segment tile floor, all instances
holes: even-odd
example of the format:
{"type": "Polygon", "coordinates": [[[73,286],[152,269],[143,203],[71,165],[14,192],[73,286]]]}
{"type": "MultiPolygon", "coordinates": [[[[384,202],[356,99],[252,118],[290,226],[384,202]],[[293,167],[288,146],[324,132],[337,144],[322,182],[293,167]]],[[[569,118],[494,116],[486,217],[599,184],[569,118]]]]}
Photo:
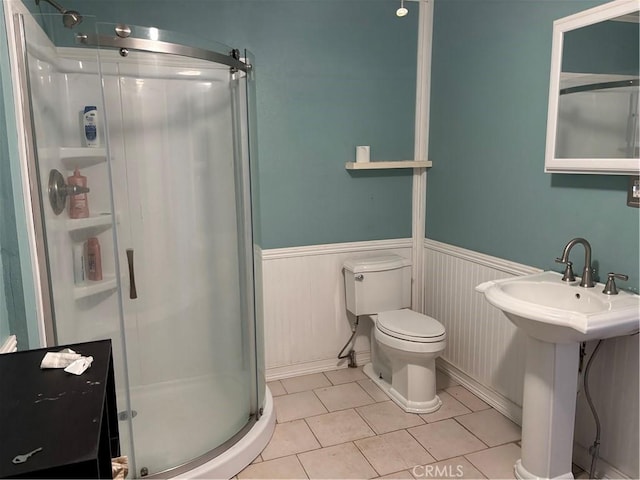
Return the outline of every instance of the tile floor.
{"type": "Polygon", "coordinates": [[[256,461],[238,474],[237,479],[259,478],[263,479],[380,478],[408,479],[421,478],[485,478],[494,479],[513,478],[513,464],[520,456],[520,428],[463,387],[455,384],[445,376],[438,376],[439,395],[444,405],[435,413],[422,415],[407,414],[397,406],[359,369],[346,369],[279,380],[268,384],[274,398],[277,422],[273,438],[256,461]]]}

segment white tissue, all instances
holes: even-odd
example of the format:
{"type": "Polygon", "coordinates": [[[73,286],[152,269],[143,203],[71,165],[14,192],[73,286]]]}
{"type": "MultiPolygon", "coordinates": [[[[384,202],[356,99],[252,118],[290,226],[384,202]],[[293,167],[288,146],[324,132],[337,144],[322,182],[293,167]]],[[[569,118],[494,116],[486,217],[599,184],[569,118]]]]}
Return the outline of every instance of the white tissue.
{"type": "Polygon", "coordinates": [[[41,369],[56,368],[64,368],[68,366],[81,357],[81,355],[70,349],[64,349],[59,352],[47,352],[44,357],[41,363],[40,367],[41,369]]]}
{"type": "Polygon", "coordinates": [[[365,163],[370,161],[370,146],[356,146],[356,163],[365,163]]]}
{"type": "Polygon", "coordinates": [[[81,357],[72,363],[64,369],[65,372],[77,375],[81,374],[90,367],[93,360],[93,356],[85,357],[81,357]]]}

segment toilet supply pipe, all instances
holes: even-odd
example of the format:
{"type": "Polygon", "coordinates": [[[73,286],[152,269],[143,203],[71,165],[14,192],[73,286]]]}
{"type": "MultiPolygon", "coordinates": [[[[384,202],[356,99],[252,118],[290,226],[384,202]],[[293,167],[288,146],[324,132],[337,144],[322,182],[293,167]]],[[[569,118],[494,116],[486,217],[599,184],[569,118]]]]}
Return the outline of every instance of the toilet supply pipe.
{"type": "Polygon", "coordinates": [[[355,352],[352,348],[348,353],[344,354],[344,352],[349,345],[350,345],[354,338],[356,333],[359,322],[359,316],[356,316],[355,322],[352,328],[352,333],[349,339],[343,347],[337,357],[339,359],[349,358],[348,367],[352,368],[356,368],[357,366],[355,358],[355,352]]]}

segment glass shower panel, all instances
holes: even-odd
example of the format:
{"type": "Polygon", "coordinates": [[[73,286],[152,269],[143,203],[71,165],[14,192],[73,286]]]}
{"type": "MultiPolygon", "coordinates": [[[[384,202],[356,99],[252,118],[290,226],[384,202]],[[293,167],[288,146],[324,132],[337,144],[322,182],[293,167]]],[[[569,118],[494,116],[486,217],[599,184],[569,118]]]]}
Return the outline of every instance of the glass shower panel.
{"type": "MultiPolygon", "coordinates": [[[[247,159],[237,151],[242,147],[242,131],[237,131],[235,103],[238,82],[227,66],[177,55],[158,54],[129,49],[124,57],[118,49],[100,48],[100,61],[112,161],[113,192],[118,214],[118,238],[120,270],[135,276],[136,295],[126,274],[122,293],[131,395],[130,417],[133,427],[136,472],[158,473],[190,461],[224,444],[247,425],[255,411],[255,339],[252,309],[252,278],[248,276],[247,237],[250,245],[251,225],[244,222],[247,215],[243,179],[247,159]],[[126,252],[133,257],[131,271],[126,252]]],[[[150,40],[163,35],[155,29],[132,28],[150,40]]],[[[113,32],[114,25],[100,24],[99,30],[113,32]]]]}
{"type": "MultiPolygon", "coordinates": [[[[100,117],[104,111],[98,66],[97,48],[82,49],[81,56],[59,51],[40,25],[62,24],[62,15],[56,15],[15,16],[14,21],[24,41],[20,43],[24,89],[28,97],[29,119],[24,120],[31,124],[33,153],[29,159],[29,172],[32,194],[36,235],[42,250],[38,252],[41,264],[39,269],[44,291],[48,286],[50,312],[45,313],[48,345],[75,343],[108,338],[112,340],[118,407],[127,408],[127,376],[122,338],[113,236],[113,215],[111,204],[107,147],[104,141],[96,148],[89,148],[83,140],[82,115],[86,105],[97,106],[100,117]],[[65,183],[77,168],[87,179],[89,217],[71,219],[68,198],[62,200],[63,210],[56,213],[50,201],[49,188],[51,172],[58,171],[65,183]],[[97,238],[101,246],[102,280],[91,280],[76,276],[74,270],[80,267],[73,253],[79,251],[85,254],[88,238],[97,238]]],[[[121,442],[123,454],[129,454],[131,448],[127,442],[121,442]]]]}

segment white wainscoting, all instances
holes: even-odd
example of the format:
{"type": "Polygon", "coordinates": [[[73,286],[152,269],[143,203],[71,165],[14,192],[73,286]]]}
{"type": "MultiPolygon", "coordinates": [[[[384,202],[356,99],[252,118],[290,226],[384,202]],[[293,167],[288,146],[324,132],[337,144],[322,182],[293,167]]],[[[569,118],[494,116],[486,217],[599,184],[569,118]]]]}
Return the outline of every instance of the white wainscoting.
{"type": "MultiPolygon", "coordinates": [[[[335,369],[346,365],[346,360],[338,361],[337,354],[349,338],[355,317],[346,311],[342,265],[347,258],[393,253],[411,259],[411,239],[397,239],[262,250],[262,256],[265,332],[266,375],[269,380],[335,369]]],[[[355,341],[356,361],[360,366],[369,361],[370,342],[369,337],[371,322],[364,319],[359,326],[355,341]]]]}
{"type": "MultiPolygon", "coordinates": [[[[438,319],[447,329],[448,345],[438,366],[519,424],[521,415],[525,344],[523,334],[517,330],[499,310],[491,306],[473,288],[481,282],[540,271],[537,269],[431,240],[425,240],[424,268],[425,274],[425,313],[438,319]]],[[[640,478],[638,464],[639,441],[638,436],[639,414],[638,392],[639,362],[638,335],[606,340],[595,359],[590,376],[590,390],[600,418],[602,429],[597,477],[616,478],[640,478]]],[[[587,449],[594,441],[595,425],[580,384],[577,407],[574,461],[587,471],[591,462],[587,449]]],[[[588,354],[595,348],[595,342],[589,342],[588,354]]]]}

